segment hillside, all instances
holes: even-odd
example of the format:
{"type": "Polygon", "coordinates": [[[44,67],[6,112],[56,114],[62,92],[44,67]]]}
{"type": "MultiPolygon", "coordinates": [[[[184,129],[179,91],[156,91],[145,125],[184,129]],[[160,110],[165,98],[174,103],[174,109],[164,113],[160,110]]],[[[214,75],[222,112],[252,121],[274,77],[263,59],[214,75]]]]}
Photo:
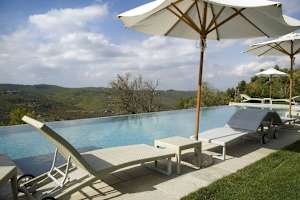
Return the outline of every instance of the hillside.
{"type": "MultiPolygon", "coordinates": [[[[0,84],[0,125],[8,124],[12,115],[24,112],[32,112],[40,118],[47,121],[71,119],[111,115],[110,108],[111,89],[109,88],[98,87],[78,88],[67,88],[51,85],[26,85],[4,84],[0,84]]],[[[193,96],[195,93],[191,91],[179,91],[169,90],[167,91],[159,91],[160,110],[165,110],[176,109],[176,105],[179,100],[193,96]]]]}
{"type": "MultiPolygon", "coordinates": [[[[244,93],[251,96],[251,97],[268,98],[270,93],[269,92],[269,87],[270,83],[268,78],[253,76],[250,81],[251,82],[242,81],[238,84],[237,88],[240,93],[244,93]]],[[[272,81],[272,98],[283,99],[288,98],[289,96],[289,80],[290,79],[281,77],[282,78],[273,78],[272,81]]],[[[295,69],[294,73],[293,90],[293,96],[297,96],[300,95],[300,70],[298,65],[295,69]]],[[[286,73],[290,73],[289,72],[288,68],[282,68],[278,66],[275,66],[275,68],[286,73]]]]}

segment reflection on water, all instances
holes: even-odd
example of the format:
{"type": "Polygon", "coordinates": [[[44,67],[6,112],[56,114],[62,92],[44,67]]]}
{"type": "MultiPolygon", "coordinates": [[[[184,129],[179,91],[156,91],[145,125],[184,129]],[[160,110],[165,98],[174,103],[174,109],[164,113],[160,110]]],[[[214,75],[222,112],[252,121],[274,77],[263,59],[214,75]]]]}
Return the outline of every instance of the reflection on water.
{"type": "MultiPolygon", "coordinates": [[[[168,137],[178,135],[188,137],[193,134],[195,125],[195,110],[181,110],[179,111],[159,112],[155,113],[123,116],[77,120],[56,122],[48,123],[48,125],[67,140],[78,149],[90,149],[105,148],[109,147],[143,143],[152,145],[155,139],[168,137]]],[[[48,163],[49,158],[41,156],[53,153],[54,148],[41,134],[31,127],[24,125],[22,126],[13,126],[0,128],[0,152],[5,154],[17,161],[18,165],[26,171],[33,169],[38,169],[42,167],[41,163],[48,163]]],[[[202,109],[200,121],[201,131],[217,127],[223,126],[235,111],[234,107],[225,106],[202,109]]]]}

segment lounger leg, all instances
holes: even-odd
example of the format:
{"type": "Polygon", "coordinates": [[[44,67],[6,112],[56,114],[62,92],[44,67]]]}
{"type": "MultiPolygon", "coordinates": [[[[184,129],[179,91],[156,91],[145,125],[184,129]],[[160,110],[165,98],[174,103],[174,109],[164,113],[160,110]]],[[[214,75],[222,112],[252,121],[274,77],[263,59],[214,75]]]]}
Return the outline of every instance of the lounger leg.
{"type": "Polygon", "coordinates": [[[266,134],[262,134],[261,141],[262,144],[266,144],[265,138],[266,134]]]}
{"type": "Polygon", "coordinates": [[[11,178],[11,188],[13,196],[13,200],[17,200],[18,199],[17,194],[17,177],[15,176],[11,178]]]}
{"type": "Polygon", "coordinates": [[[167,161],[167,174],[169,177],[172,173],[172,163],[171,158],[168,158],[167,161]]]}
{"type": "Polygon", "coordinates": [[[180,174],[181,172],[181,150],[179,149],[176,156],[177,156],[177,174],[180,174]]]}
{"type": "Polygon", "coordinates": [[[171,158],[166,158],[167,163],[165,164],[167,164],[166,169],[161,169],[157,166],[153,166],[144,164],[140,164],[147,168],[151,170],[154,170],[161,173],[166,175],[169,176],[172,174],[172,163],[171,158]]]}
{"type": "Polygon", "coordinates": [[[277,139],[276,132],[277,134],[277,129],[274,125],[273,138],[273,139],[277,139]]]}
{"type": "Polygon", "coordinates": [[[222,160],[225,160],[226,158],[226,144],[224,144],[223,149],[222,156],[222,160]]]}

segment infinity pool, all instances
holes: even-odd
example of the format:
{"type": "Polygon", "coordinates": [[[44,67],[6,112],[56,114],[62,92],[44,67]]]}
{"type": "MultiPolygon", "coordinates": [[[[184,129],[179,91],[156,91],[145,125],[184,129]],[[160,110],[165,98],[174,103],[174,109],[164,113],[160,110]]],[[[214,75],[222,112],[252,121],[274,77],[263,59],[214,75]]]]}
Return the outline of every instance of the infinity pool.
{"type": "MultiPolygon", "coordinates": [[[[123,116],[99,118],[52,122],[47,124],[65,138],[74,146],[81,151],[117,146],[142,143],[148,144],[152,144],[155,139],[178,135],[188,137],[193,134],[195,126],[195,111],[191,109],[189,110],[183,110],[123,116]]],[[[27,125],[20,125],[18,126],[0,127],[0,153],[5,154],[16,161],[20,168],[24,170],[32,170],[37,168],[41,168],[41,164],[49,162],[49,158],[46,155],[53,153],[54,147],[41,135],[33,128],[27,125]]],[[[237,108],[226,106],[217,107],[203,108],[201,114],[200,123],[201,131],[217,127],[223,126],[237,108]]]]}

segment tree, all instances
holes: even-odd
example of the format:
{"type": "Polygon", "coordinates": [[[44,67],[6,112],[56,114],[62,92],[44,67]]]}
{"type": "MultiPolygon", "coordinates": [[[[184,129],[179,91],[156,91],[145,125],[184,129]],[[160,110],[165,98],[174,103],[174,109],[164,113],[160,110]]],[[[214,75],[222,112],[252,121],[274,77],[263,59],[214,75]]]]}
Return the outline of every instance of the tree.
{"type": "Polygon", "coordinates": [[[112,92],[112,105],[114,110],[118,113],[128,113],[133,114],[141,112],[150,112],[158,110],[159,106],[156,100],[159,95],[158,91],[157,93],[158,82],[148,81],[143,80],[142,76],[135,77],[128,73],[124,75],[117,75],[117,78],[111,82],[112,92]]]}
{"type": "MultiPolygon", "coordinates": [[[[206,83],[204,83],[202,89],[202,93],[201,106],[211,106],[224,105],[228,104],[231,99],[231,98],[228,93],[233,93],[233,98],[235,92],[233,88],[232,90],[234,91],[228,90],[227,92],[223,92],[216,89],[210,86],[206,83]]],[[[183,98],[185,99],[180,99],[177,103],[177,108],[179,109],[183,109],[195,107],[196,99],[196,98],[194,95],[193,97],[183,98]]]]}
{"type": "Polygon", "coordinates": [[[238,92],[242,92],[241,93],[245,91],[246,87],[246,81],[242,80],[243,81],[240,81],[237,87],[237,89],[240,91],[238,92]]]}
{"type": "Polygon", "coordinates": [[[24,115],[35,116],[35,113],[33,112],[29,112],[27,109],[23,108],[16,108],[12,110],[11,109],[9,116],[10,114],[10,124],[14,125],[18,124],[22,124],[23,123],[22,118],[24,115]]]}

